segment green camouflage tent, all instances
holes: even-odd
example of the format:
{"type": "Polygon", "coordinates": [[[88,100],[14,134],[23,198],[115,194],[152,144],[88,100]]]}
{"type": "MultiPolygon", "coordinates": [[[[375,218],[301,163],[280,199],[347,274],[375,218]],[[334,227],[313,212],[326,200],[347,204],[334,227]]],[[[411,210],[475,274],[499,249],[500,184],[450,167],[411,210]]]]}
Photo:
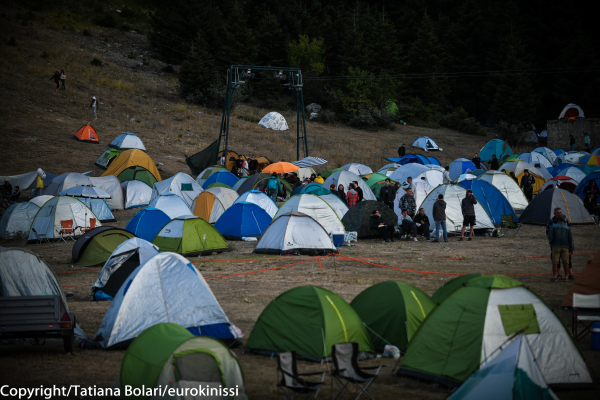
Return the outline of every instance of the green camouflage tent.
{"type": "Polygon", "coordinates": [[[343,216],[342,221],[346,231],[350,232],[355,231],[358,233],[358,238],[374,237],[381,236],[381,232],[377,228],[370,229],[370,218],[372,213],[375,209],[379,210],[382,217],[388,225],[397,225],[398,217],[390,207],[381,202],[370,200],[364,200],[354,206],[343,216]]]}

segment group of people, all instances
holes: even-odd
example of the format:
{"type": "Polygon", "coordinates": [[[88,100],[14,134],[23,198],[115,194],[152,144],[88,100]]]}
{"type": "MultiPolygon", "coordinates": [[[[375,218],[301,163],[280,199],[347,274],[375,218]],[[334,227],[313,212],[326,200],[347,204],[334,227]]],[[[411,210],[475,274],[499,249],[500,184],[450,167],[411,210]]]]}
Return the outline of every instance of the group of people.
{"type": "Polygon", "coordinates": [[[57,71],[53,74],[49,80],[54,80],[55,84],[56,84],[55,91],[58,91],[60,87],[62,90],[66,90],[65,85],[66,79],[66,75],[64,69],[59,72],[57,71]]]}

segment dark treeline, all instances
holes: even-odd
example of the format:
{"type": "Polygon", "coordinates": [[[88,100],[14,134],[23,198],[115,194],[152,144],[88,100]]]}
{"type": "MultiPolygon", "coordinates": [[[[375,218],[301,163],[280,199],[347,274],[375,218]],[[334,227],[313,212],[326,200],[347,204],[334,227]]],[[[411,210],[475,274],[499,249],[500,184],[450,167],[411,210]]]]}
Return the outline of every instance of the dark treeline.
{"type": "MultiPolygon", "coordinates": [[[[591,10],[562,2],[537,0],[519,1],[432,0],[370,1],[344,0],[291,0],[284,2],[273,0],[172,0],[157,3],[151,16],[152,30],[148,37],[166,62],[181,65],[180,81],[183,95],[190,100],[217,107],[222,100],[226,67],[233,64],[300,67],[305,78],[304,94],[306,104],[317,101],[326,111],[321,114],[326,121],[334,118],[359,127],[384,127],[394,118],[438,122],[450,116],[481,121],[494,119],[526,130],[533,122],[539,130],[544,129],[546,119],[556,119],[564,104],[575,102],[593,117],[598,107],[598,96],[600,63],[598,52],[599,25],[593,18],[591,10]]],[[[269,104],[289,98],[280,82],[258,73],[257,78],[241,92],[240,100],[253,95],[269,104]]]]}

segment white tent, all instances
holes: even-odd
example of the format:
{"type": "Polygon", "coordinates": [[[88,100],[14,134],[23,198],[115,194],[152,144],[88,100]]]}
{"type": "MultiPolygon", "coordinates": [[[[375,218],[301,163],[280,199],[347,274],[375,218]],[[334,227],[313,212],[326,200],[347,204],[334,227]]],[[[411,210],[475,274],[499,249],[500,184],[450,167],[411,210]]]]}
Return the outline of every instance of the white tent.
{"type": "Polygon", "coordinates": [[[584,157],[589,155],[591,154],[584,151],[573,151],[571,152],[567,152],[558,156],[566,163],[571,163],[575,164],[580,163],[580,160],[584,157]]]}
{"type": "Polygon", "coordinates": [[[489,171],[477,177],[481,180],[485,181],[491,184],[499,190],[503,194],[515,211],[515,212],[520,213],[528,206],[528,202],[523,192],[516,182],[507,174],[497,171],[489,171]]]}
{"type": "MultiPolygon", "coordinates": [[[[200,272],[185,258],[177,254],[167,252],[158,254],[134,270],[121,286],[105,316],[99,329],[94,338],[102,347],[107,348],[134,339],[147,328],[162,322],[171,322],[189,329],[194,328],[202,333],[203,326],[217,324],[223,324],[229,327],[229,321],[200,272]]],[[[232,331],[229,336],[237,337],[232,331]]]]}
{"type": "Polygon", "coordinates": [[[343,217],[349,210],[348,206],[335,194],[326,194],[324,195],[319,195],[319,197],[327,202],[336,213],[340,220],[343,218],[343,217]]]}
{"type": "Polygon", "coordinates": [[[158,195],[169,192],[177,195],[185,202],[188,207],[191,207],[194,200],[203,190],[202,188],[195,180],[185,173],[179,172],[171,178],[155,183],[152,192],[152,199],[156,198],[158,195]]]}
{"type": "Polygon", "coordinates": [[[532,352],[525,335],[519,334],[514,340],[501,349],[495,357],[488,361],[455,391],[449,396],[447,400],[457,400],[461,399],[470,400],[488,399],[493,400],[525,400],[558,400],[558,398],[548,386],[532,352]]]}
{"type": "MultiPolygon", "coordinates": [[[[538,153],[542,155],[548,159],[553,166],[554,166],[558,165],[558,161],[559,161],[558,157],[554,151],[553,151],[547,147],[538,147],[531,152],[534,153],[538,153]]],[[[520,156],[518,158],[522,159],[520,156]]]]}
{"type": "MultiPolygon", "coordinates": [[[[34,253],[24,249],[14,247],[8,248],[0,247],[0,297],[34,296],[51,295],[60,295],[65,308],[68,313],[68,305],[62,288],[59,281],[54,272],[43,259],[34,253]]],[[[75,327],[75,338],[86,338],[85,334],[77,324],[75,327]]]]}
{"type": "Polygon", "coordinates": [[[553,169],[553,166],[549,159],[544,155],[540,153],[536,152],[532,152],[528,153],[521,153],[518,157],[519,159],[532,165],[538,169],[544,168],[549,169],[553,169]]]}
{"type": "Polygon", "coordinates": [[[159,253],[158,247],[143,239],[135,237],[120,244],[113,252],[104,265],[93,287],[94,292],[101,290],[112,297],[114,296],[122,284],[126,279],[138,266],[143,264],[159,253]]]}
{"type": "Polygon", "coordinates": [[[357,163],[351,163],[343,166],[341,168],[360,176],[368,174],[370,174],[373,172],[371,168],[365,165],[357,163]]]}
{"type": "Polygon", "coordinates": [[[538,176],[544,179],[544,180],[548,180],[552,178],[552,176],[546,168],[538,168],[526,162],[522,161],[509,161],[501,164],[500,168],[500,172],[505,171],[510,171],[514,172],[515,176],[519,177],[523,172],[526,168],[533,176],[538,176]]]}
{"type": "Polygon", "coordinates": [[[347,192],[349,188],[349,184],[354,181],[358,182],[359,187],[363,190],[363,200],[377,200],[374,194],[362,178],[355,174],[349,171],[337,171],[326,179],[322,185],[323,188],[328,189],[330,188],[331,184],[335,184],[336,189],[341,183],[344,187],[345,192],[347,192]]]}
{"type": "Polygon", "coordinates": [[[16,237],[27,237],[29,234],[29,230],[32,222],[40,207],[33,203],[29,202],[12,203],[11,206],[5,210],[0,221],[0,239],[8,239],[16,237]]]}
{"type": "Polygon", "coordinates": [[[471,160],[464,158],[458,158],[452,162],[449,166],[449,176],[451,180],[458,178],[462,174],[471,172],[477,169],[475,165],[471,160]]]}
{"type": "Polygon", "coordinates": [[[400,164],[390,163],[380,168],[377,172],[385,175],[389,177],[391,174],[401,166],[400,164]]]}
{"type": "Polygon", "coordinates": [[[466,173],[464,174],[462,174],[454,180],[455,183],[459,183],[466,180],[473,180],[477,179],[477,176],[472,174],[466,173]]]}
{"type": "MultiPolygon", "coordinates": [[[[414,181],[411,187],[413,191],[413,197],[415,197],[416,205],[418,210],[425,199],[428,195],[435,187],[431,185],[425,181],[417,180],[419,181],[414,181]]],[[[400,188],[396,194],[394,201],[394,211],[399,217],[401,213],[400,200],[406,193],[404,189],[400,188]]]]}
{"type": "Polygon", "coordinates": [[[442,151],[442,149],[438,147],[438,146],[433,139],[432,139],[428,137],[424,136],[419,138],[413,142],[412,147],[415,147],[420,148],[426,151],[431,150],[435,150],[442,151]]]}
{"type": "Polygon", "coordinates": [[[42,207],[44,203],[54,197],[55,196],[47,195],[40,195],[30,199],[30,202],[35,204],[39,207],[42,207]]]}
{"type": "MultiPolygon", "coordinates": [[[[73,220],[72,227],[90,227],[89,219],[96,219],[96,226],[102,225],[97,216],[82,202],[76,198],[65,196],[57,196],[46,202],[40,209],[36,215],[32,223],[28,238],[28,243],[34,243],[37,241],[33,230],[49,239],[57,239],[61,236],[59,233],[62,229],[61,221],[73,220]]],[[[72,236],[76,237],[81,235],[81,231],[77,228],[72,236]]]]}
{"type": "Polygon", "coordinates": [[[130,149],[139,149],[143,151],[147,151],[141,139],[136,135],[132,133],[123,133],[116,137],[108,146],[122,151],[130,149]]]}
{"type": "Polygon", "coordinates": [[[213,172],[221,171],[224,170],[223,167],[217,166],[209,166],[209,167],[205,169],[199,173],[196,179],[196,181],[201,187],[203,184],[213,172]]]}
{"type": "Polygon", "coordinates": [[[413,183],[421,180],[422,176],[431,186],[435,187],[444,183],[444,170],[437,166],[425,165],[414,163],[408,163],[395,170],[389,177],[396,182],[400,182],[402,186],[406,186],[408,177],[412,177],[413,183]]]}
{"type": "Polygon", "coordinates": [[[125,196],[125,208],[127,209],[146,206],[151,202],[152,198],[152,189],[144,182],[137,180],[133,180],[131,181],[126,181],[121,183],[122,188],[125,196]]]}
{"type": "Polygon", "coordinates": [[[106,203],[107,203],[111,210],[124,210],[124,204],[123,193],[119,179],[113,175],[102,177],[89,177],[92,185],[108,193],[112,198],[106,199],[106,203]]]}
{"type": "MultiPolygon", "coordinates": [[[[195,198],[191,208],[192,212],[197,216],[203,218],[207,218],[201,214],[202,207],[212,207],[209,211],[208,222],[214,224],[225,211],[232,206],[239,196],[237,192],[231,189],[220,187],[214,187],[204,191],[195,198]],[[198,210],[197,207],[201,207],[198,210]]],[[[263,195],[268,198],[264,193],[260,192],[263,195]]]]}
{"type": "MultiPolygon", "coordinates": [[[[430,221],[434,221],[433,214],[433,204],[438,198],[438,194],[443,194],[446,205],[446,222],[448,232],[454,232],[462,230],[463,220],[461,205],[462,200],[466,197],[466,189],[461,186],[454,184],[437,186],[426,198],[421,205],[424,209],[430,221]]],[[[484,208],[479,203],[474,206],[476,217],[476,222],[475,229],[493,229],[494,225],[484,208]]],[[[433,223],[430,227],[431,230],[436,229],[433,223]]]]}
{"type": "Polygon", "coordinates": [[[284,117],[280,113],[274,112],[270,112],[263,117],[259,122],[258,125],[262,126],[262,127],[278,131],[288,130],[289,128],[287,123],[284,117]]]}
{"type": "Polygon", "coordinates": [[[300,212],[293,212],[283,214],[274,219],[262,236],[253,253],[274,254],[321,254],[338,253],[325,228],[309,216],[300,212]]]}
{"type": "Polygon", "coordinates": [[[107,203],[105,199],[92,198],[76,197],[78,199],[91,209],[101,222],[115,222],[116,220],[107,203]]]}
{"type": "Polygon", "coordinates": [[[558,119],[566,118],[565,117],[565,116],[570,109],[574,109],[573,111],[568,114],[574,114],[576,113],[578,117],[585,118],[583,110],[577,105],[573,103],[568,103],[563,109],[559,115],[558,119]]]}
{"type": "Polygon", "coordinates": [[[317,175],[316,174],[315,170],[311,167],[304,167],[295,171],[300,181],[304,181],[306,179],[310,179],[312,173],[313,174],[317,175]]]}
{"type": "Polygon", "coordinates": [[[162,211],[166,214],[172,219],[182,216],[187,216],[192,215],[192,211],[188,207],[187,205],[180,197],[173,193],[164,193],[154,198],[150,203],[148,207],[153,207],[158,209],[162,211]]]}
{"type": "Polygon", "coordinates": [[[569,168],[564,169],[559,172],[559,175],[563,176],[567,176],[569,177],[578,183],[586,177],[586,175],[583,171],[578,168],[574,166],[567,167],[569,168]]]}
{"type": "Polygon", "coordinates": [[[265,211],[273,219],[278,211],[278,208],[271,198],[261,191],[255,190],[251,190],[244,193],[238,197],[235,201],[235,203],[243,202],[247,202],[252,203],[257,205],[265,211]]]}
{"type": "Polygon", "coordinates": [[[54,178],[50,184],[46,187],[38,191],[38,195],[48,195],[57,196],[59,192],[69,189],[76,186],[89,185],[95,186],[89,176],[84,174],[76,173],[65,173],[54,178]]]}
{"type": "Polygon", "coordinates": [[[275,219],[284,214],[297,211],[307,215],[318,221],[327,232],[344,232],[344,226],[334,209],[323,199],[315,195],[309,194],[300,194],[292,197],[283,204],[273,218],[275,219]]]}

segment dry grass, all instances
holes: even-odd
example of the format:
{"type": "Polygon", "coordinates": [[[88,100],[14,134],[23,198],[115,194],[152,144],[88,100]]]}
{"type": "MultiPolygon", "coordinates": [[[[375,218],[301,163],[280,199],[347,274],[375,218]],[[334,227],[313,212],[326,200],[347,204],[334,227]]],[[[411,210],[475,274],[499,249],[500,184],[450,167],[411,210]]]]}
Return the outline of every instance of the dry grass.
{"type": "MultiPolygon", "coordinates": [[[[54,173],[93,171],[97,175],[104,172],[93,165],[108,143],[121,132],[132,131],[141,137],[154,161],[163,163],[164,178],[181,171],[190,173],[183,161],[183,154],[193,154],[217,138],[221,117],[220,112],[185,103],[178,97],[175,76],[160,74],[164,64],[149,58],[150,49],[142,35],[91,27],[93,38],[68,29],[50,29],[36,22],[27,28],[6,17],[0,25],[0,37],[16,36],[18,47],[0,44],[0,67],[8,78],[0,81],[0,149],[0,174],[9,175],[28,172],[40,167],[54,173]],[[102,142],[98,145],[77,142],[72,137],[80,126],[90,122],[96,129],[102,142]],[[49,75],[62,67],[67,73],[67,91],[55,92],[49,75]],[[92,122],[89,105],[92,94],[100,101],[98,121],[92,122]],[[109,65],[94,68],[89,62],[96,56],[109,65]],[[149,66],[143,66],[140,55],[149,60],[149,66]],[[48,51],[49,58],[40,58],[43,51],[48,51]],[[132,60],[126,56],[133,52],[137,57],[132,60]]],[[[283,291],[299,285],[312,284],[330,289],[349,301],[370,285],[389,279],[403,280],[431,294],[450,277],[406,272],[339,259],[322,261],[322,270],[316,261],[271,272],[209,280],[210,286],[229,318],[249,336],[255,321],[268,302],[283,291]]],[[[471,273],[539,273],[549,271],[548,258],[506,259],[512,255],[546,255],[547,247],[542,227],[527,226],[516,239],[477,238],[475,242],[452,242],[437,246],[423,242],[396,242],[392,247],[377,240],[362,240],[354,247],[341,249],[342,254],[354,257],[385,258],[374,262],[393,267],[436,272],[471,273]],[[439,258],[460,257],[458,262],[439,258]]],[[[445,151],[434,154],[445,166],[458,157],[470,157],[491,138],[469,136],[445,129],[431,129],[409,126],[395,126],[394,130],[372,133],[337,125],[329,125],[307,122],[310,154],[330,160],[325,168],[334,168],[350,162],[361,162],[375,169],[386,163],[381,157],[395,157],[397,147],[404,142],[409,146],[418,136],[431,136],[445,151]]],[[[76,350],[75,356],[62,354],[62,343],[49,343],[41,347],[25,343],[0,347],[0,382],[23,386],[72,384],[110,386],[116,377],[124,352],[76,350]]],[[[81,268],[67,263],[73,242],[26,246],[46,260],[58,274],[61,284],[74,293],[68,302],[83,330],[91,337],[97,330],[110,304],[89,302],[89,287],[97,277],[99,267],[81,268]]],[[[244,154],[264,155],[274,160],[294,160],[296,151],[295,112],[291,110],[281,112],[290,123],[290,131],[276,132],[259,128],[257,124],[238,119],[237,115],[250,115],[259,118],[270,110],[243,104],[233,111],[230,147],[244,154]]],[[[223,255],[202,259],[192,258],[205,277],[250,271],[292,263],[289,258],[252,256],[253,244],[231,243],[234,250],[223,255]],[[233,260],[229,262],[210,261],[216,258],[233,260]]],[[[378,398],[442,399],[449,394],[444,390],[391,375],[392,362],[385,360],[382,376],[372,389],[378,398]]],[[[247,391],[251,398],[275,399],[275,360],[265,357],[245,354],[236,349],[246,376],[247,391]]],[[[569,284],[550,284],[547,275],[518,276],[556,310],[569,288],[569,284]]],[[[599,251],[598,227],[574,227],[577,251],[599,251]]],[[[589,350],[589,337],[579,342],[596,377],[600,367],[600,355],[589,350]]],[[[563,392],[561,398],[597,398],[597,392],[563,392]]],[[[117,226],[123,227],[136,211],[116,212],[117,226]]],[[[580,271],[592,255],[574,256],[575,270],[580,271]]],[[[302,363],[301,370],[324,370],[326,366],[302,363]]],[[[568,312],[557,310],[563,321],[570,321],[568,312]]],[[[6,13],[13,16],[15,11],[9,8],[6,13]]],[[[1,245],[24,245],[14,242],[1,245]]]]}

